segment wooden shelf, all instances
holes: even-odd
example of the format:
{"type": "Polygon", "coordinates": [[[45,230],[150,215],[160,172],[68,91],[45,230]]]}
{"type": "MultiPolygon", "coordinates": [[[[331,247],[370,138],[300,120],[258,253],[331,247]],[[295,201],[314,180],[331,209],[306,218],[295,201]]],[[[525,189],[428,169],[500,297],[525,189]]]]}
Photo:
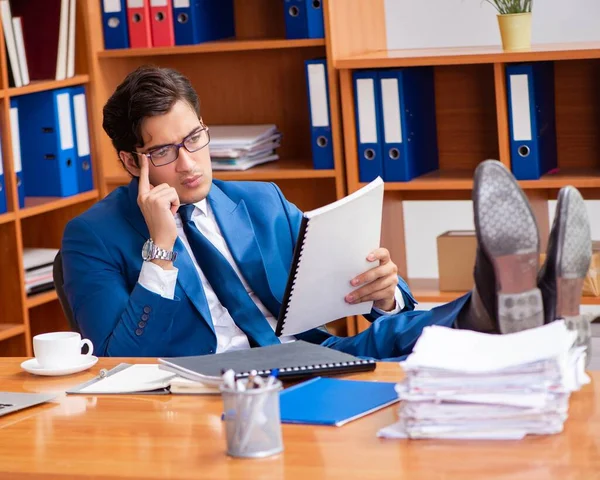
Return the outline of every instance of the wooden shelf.
{"type": "Polygon", "coordinates": [[[25,331],[25,326],[22,324],[0,324],[0,341],[6,339],[11,338],[24,333],[25,331]]]}
{"type": "MultiPolygon", "coordinates": [[[[385,190],[394,191],[437,191],[460,190],[473,190],[473,172],[466,170],[440,170],[422,176],[407,182],[385,182],[385,190]]],[[[577,188],[600,188],[600,169],[564,169],[558,172],[546,175],[538,180],[530,180],[518,181],[522,189],[553,189],[560,188],[566,185],[571,185],[577,188]]],[[[359,187],[365,186],[369,182],[360,182],[359,187]]]]}
{"type": "MultiPolygon", "coordinates": [[[[335,170],[315,169],[312,166],[312,159],[299,160],[297,159],[285,159],[257,166],[244,171],[231,171],[213,170],[213,177],[217,179],[226,180],[254,180],[265,181],[289,179],[335,178],[336,174],[335,170]]],[[[108,176],[104,178],[108,185],[124,185],[129,183],[131,177],[124,173],[119,175],[108,176]]]]}
{"type": "Polygon", "coordinates": [[[14,213],[12,212],[7,212],[9,213],[0,214],[0,224],[7,223],[15,220],[16,217],[14,213]]]}
{"type": "MultiPolygon", "coordinates": [[[[446,303],[454,300],[467,293],[468,292],[454,291],[440,291],[438,279],[424,278],[414,278],[408,280],[409,287],[418,303],[446,303]]],[[[600,297],[586,296],[582,296],[581,300],[581,304],[586,305],[600,305],[600,297]]]]}
{"type": "Polygon", "coordinates": [[[213,176],[218,179],[227,180],[263,180],[300,179],[329,178],[334,178],[336,174],[335,170],[315,169],[313,167],[312,159],[281,159],[274,162],[271,162],[251,168],[245,171],[231,171],[213,170],[213,176]]]}
{"type": "Polygon", "coordinates": [[[202,43],[203,44],[181,46],[126,49],[103,50],[98,52],[98,58],[118,58],[171,55],[224,52],[236,52],[258,50],[272,50],[290,48],[317,47],[326,45],[324,39],[299,39],[295,40],[281,39],[262,39],[258,40],[227,40],[202,43]]]}
{"type": "Polygon", "coordinates": [[[90,191],[68,197],[61,198],[57,197],[26,197],[25,202],[25,208],[17,212],[20,218],[25,218],[37,215],[61,208],[62,208],[98,198],[98,190],[92,190],[90,191]]]}
{"type": "Polygon", "coordinates": [[[26,302],[26,306],[30,309],[53,301],[58,299],[57,292],[54,290],[49,291],[37,294],[27,297],[26,302]]]}
{"type": "Polygon", "coordinates": [[[600,58],[600,42],[573,42],[571,43],[533,45],[530,49],[517,51],[504,51],[501,46],[418,49],[377,50],[334,60],[334,68],[341,69],[383,68],[413,66],[438,65],[454,65],[484,63],[515,62],[558,60],[591,59],[600,58]]]}
{"type": "Polygon", "coordinates": [[[29,85],[17,88],[8,88],[7,95],[11,97],[28,94],[61,88],[84,84],[89,82],[89,75],[77,75],[75,76],[64,80],[54,81],[35,81],[30,83],[29,85]]]}
{"type": "Polygon", "coordinates": [[[571,185],[577,188],[600,188],[600,169],[586,168],[580,169],[562,169],[554,173],[544,175],[540,180],[527,180],[519,182],[522,188],[527,189],[533,189],[560,188],[566,185],[571,185]]]}

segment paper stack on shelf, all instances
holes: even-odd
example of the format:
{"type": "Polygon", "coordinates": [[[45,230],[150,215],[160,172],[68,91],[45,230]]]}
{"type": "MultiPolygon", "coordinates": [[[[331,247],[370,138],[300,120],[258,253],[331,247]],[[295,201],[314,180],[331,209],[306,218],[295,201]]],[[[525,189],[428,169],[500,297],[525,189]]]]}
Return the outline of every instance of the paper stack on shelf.
{"type": "Polygon", "coordinates": [[[259,125],[218,125],[210,127],[210,151],[213,170],[246,170],[257,165],[276,160],[280,157],[274,151],[280,146],[281,134],[274,124],[261,124],[259,125]]]}
{"type": "Polygon", "coordinates": [[[585,347],[577,344],[577,331],[568,329],[563,319],[541,327],[507,335],[495,335],[435,326],[425,328],[413,351],[401,365],[406,375],[406,379],[395,387],[401,401],[399,411],[399,421],[380,430],[377,436],[389,438],[437,439],[520,439],[529,434],[553,434],[561,432],[568,413],[570,394],[591,381],[585,373],[585,347]]]}
{"type": "Polygon", "coordinates": [[[25,289],[27,295],[32,295],[54,289],[53,272],[53,261],[58,252],[58,249],[40,248],[24,248],[23,259],[25,275],[25,289]]]}

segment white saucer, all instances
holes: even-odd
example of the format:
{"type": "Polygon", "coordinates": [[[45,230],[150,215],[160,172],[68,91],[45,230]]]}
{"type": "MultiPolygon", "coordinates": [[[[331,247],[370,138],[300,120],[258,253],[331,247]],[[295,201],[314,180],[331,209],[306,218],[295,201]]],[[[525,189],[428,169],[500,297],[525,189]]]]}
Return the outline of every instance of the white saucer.
{"type": "Polygon", "coordinates": [[[68,366],[56,368],[44,368],[40,366],[36,358],[32,358],[21,363],[21,367],[26,371],[32,374],[48,376],[56,376],[67,375],[80,372],[90,368],[97,363],[98,359],[96,356],[90,355],[81,355],[76,363],[68,366]]]}

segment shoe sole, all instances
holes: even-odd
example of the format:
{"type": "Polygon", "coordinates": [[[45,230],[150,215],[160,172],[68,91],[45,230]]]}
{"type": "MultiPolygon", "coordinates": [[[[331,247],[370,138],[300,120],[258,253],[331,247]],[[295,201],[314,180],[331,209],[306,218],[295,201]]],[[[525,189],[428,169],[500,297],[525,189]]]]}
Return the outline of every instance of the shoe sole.
{"type": "Polygon", "coordinates": [[[475,173],[474,182],[474,216],[479,245],[492,261],[496,279],[498,331],[503,334],[511,333],[542,326],[544,322],[542,294],[537,285],[537,278],[540,244],[537,223],[527,199],[512,175],[500,162],[487,160],[479,165],[475,173]]]}
{"type": "Polygon", "coordinates": [[[584,201],[579,191],[571,186],[567,186],[560,190],[557,206],[557,218],[560,223],[558,233],[556,275],[557,297],[556,318],[565,318],[579,315],[583,283],[588,271],[591,259],[592,244],[590,227],[584,201]]]}

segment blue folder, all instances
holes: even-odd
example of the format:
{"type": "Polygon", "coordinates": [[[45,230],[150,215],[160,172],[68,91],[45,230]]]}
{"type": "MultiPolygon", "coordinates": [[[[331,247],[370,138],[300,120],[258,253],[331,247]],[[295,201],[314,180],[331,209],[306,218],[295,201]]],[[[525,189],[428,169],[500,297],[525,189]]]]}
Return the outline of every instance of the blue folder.
{"type": "Polygon", "coordinates": [[[104,45],[105,49],[114,49],[129,48],[129,36],[127,18],[127,10],[125,0],[100,0],[101,4],[103,25],[104,41],[104,45]]]}
{"type": "Polygon", "coordinates": [[[70,87],[21,96],[19,99],[19,124],[21,136],[21,147],[23,162],[23,170],[26,196],[48,196],[65,197],[78,193],[78,183],[76,163],[77,158],[73,128],[70,87]]]}
{"type": "Polygon", "coordinates": [[[557,149],[555,115],[554,84],[554,71],[552,62],[534,62],[523,64],[511,64],[506,66],[506,73],[510,137],[511,165],[512,172],[517,180],[536,180],[546,173],[557,167],[557,149]]]}
{"type": "MultiPolygon", "coordinates": [[[[17,192],[19,208],[25,208],[25,202],[26,190],[25,185],[25,173],[23,168],[22,155],[22,143],[21,128],[20,124],[21,120],[20,105],[22,97],[18,98],[13,97],[10,101],[10,120],[11,136],[13,163],[16,179],[17,192]]],[[[30,139],[26,139],[26,143],[31,140],[30,139]]]]}
{"type": "Polygon", "coordinates": [[[304,0],[306,5],[305,7],[306,11],[306,38],[324,38],[324,28],[323,5],[323,0],[304,0]]]}
{"type": "Polygon", "coordinates": [[[379,75],[381,102],[379,110],[381,131],[380,139],[383,162],[383,181],[407,181],[438,169],[438,153],[434,77],[433,66],[396,69],[380,70],[379,75]]]}
{"type": "Polygon", "coordinates": [[[78,192],[85,192],[93,189],[93,167],[91,158],[86,95],[85,86],[76,86],[71,88],[72,125],[75,136],[76,150],[76,164],[78,187],[78,192]]]}
{"type": "Polygon", "coordinates": [[[184,45],[197,44],[226,38],[233,37],[235,33],[233,0],[192,0],[189,2],[180,5],[174,1],[173,6],[175,45],[184,45]]]}
{"type": "Polygon", "coordinates": [[[313,167],[316,169],[334,169],[334,163],[331,122],[330,117],[330,107],[326,59],[305,60],[305,69],[307,85],[307,91],[309,99],[311,138],[311,146],[313,161],[313,167]]]}
{"type": "Polygon", "coordinates": [[[284,0],[284,7],[285,23],[286,39],[292,39],[317,38],[324,38],[323,2],[320,0],[284,0]]]}
{"type": "Polygon", "coordinates": [[[358,70],[353,72],[354,97],[355,109],[359,178],[360,182],[370,182],[379,176],[383,178],[382,139],[380,118],[381,100],[381,92],[377,70],[358,70]]]}
{"type": "Polygon", "coordinates": [[[308,424],[317,425],[340,426],[381,409],[399,401],[394,382],[359,381],[325,377],[316,377],[312,379],[288,388],[280,392],[280,414],[282,423],[308,424]]]}

